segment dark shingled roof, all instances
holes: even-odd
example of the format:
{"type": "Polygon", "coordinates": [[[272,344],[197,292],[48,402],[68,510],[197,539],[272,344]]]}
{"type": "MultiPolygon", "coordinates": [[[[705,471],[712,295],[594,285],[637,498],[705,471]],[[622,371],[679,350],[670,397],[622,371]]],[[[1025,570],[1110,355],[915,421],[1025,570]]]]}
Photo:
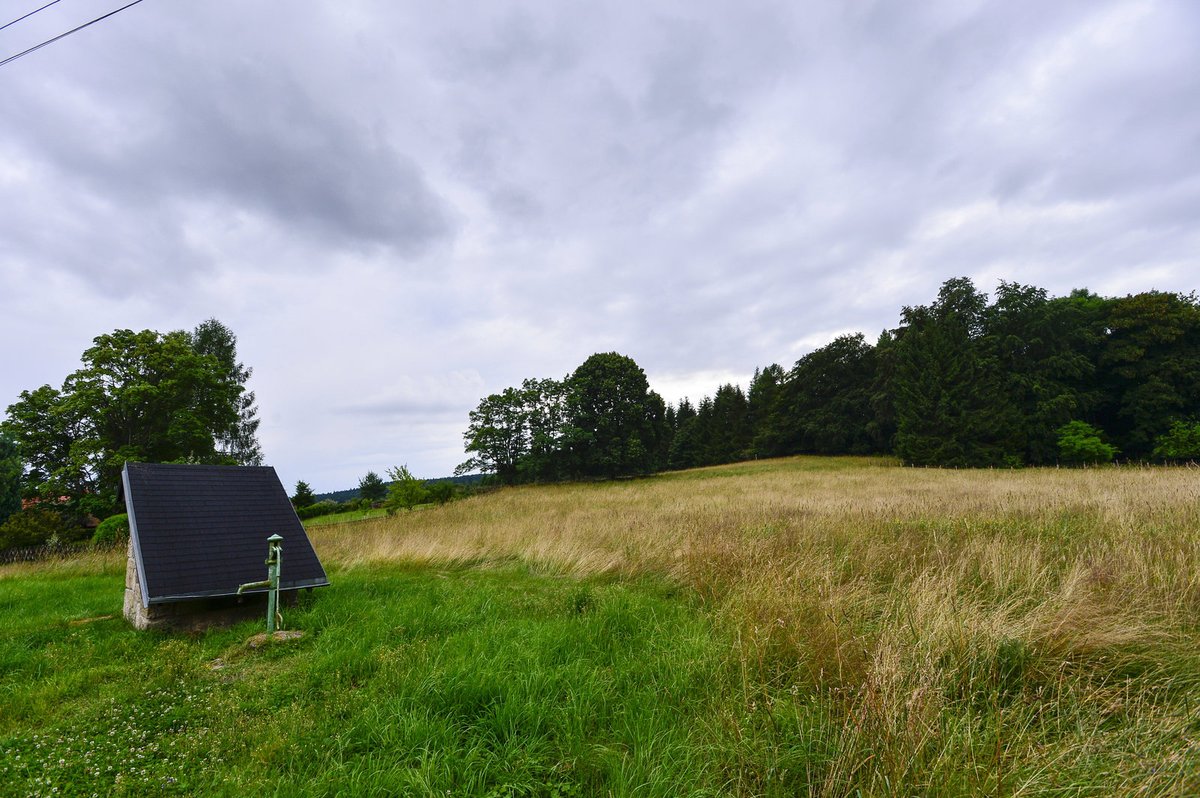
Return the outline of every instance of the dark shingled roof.
{"type": "Polygon", "coordinates": [[[280,590],[329,585],[327,577],[273,467],[261,467],[126,463],[123,473],[123,486],[132,542],[144,605],[197,598],[233,595],[240,584],[265,580],[269,535],[276,534],[283,536],[280,590]]]}

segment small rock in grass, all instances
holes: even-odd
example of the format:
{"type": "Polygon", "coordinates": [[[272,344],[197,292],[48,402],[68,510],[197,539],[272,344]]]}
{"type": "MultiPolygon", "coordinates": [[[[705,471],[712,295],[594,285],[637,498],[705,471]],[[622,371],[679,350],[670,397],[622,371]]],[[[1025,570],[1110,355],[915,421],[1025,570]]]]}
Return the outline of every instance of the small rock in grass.
{"type": "Polygon", "coordinates": [[[252,648],[257,648],[263,646],[270,640],[276,642],[285,642],[302,638],[304,633],[298,630],[290,630],[288,631],[277,631],[272,634],[264,633],[256,634],[247,641],[248,646],[252,648]]]}

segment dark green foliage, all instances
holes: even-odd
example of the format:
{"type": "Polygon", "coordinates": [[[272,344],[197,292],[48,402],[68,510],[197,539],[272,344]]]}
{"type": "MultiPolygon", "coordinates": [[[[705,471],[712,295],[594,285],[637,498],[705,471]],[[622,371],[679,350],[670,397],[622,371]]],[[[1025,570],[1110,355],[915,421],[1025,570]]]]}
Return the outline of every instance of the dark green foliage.
{"type": "Polygon", "coordinates": [[[697,411],[686,396],[680,403],[674,414],[675,420],[674,429],[678,430],[689,420],[697,416],[697,411]]]}
{"type": "Polygon", "coordinates": [[[693,414],[686,419],[675,436],[668,457],[669,467],[677,469],[732,462],[752,456],[753,429],[747,400],[740,387],[728,384],[719,387],[713,398],[705,397],[693,414]]]}
{"type": "Polygon", "coordinates": [[[526,425],[527,419],[524,410],[524,397],[518,389],[506,388],[502,393],[490,395],[482,400],[477,408],[470,412],[468,430],[464,433],[465,451],[475,454],[456,468],[457,475],[478,471],[496,475],[501,482],[512,485],[518,479],[518,463],[529,453],[530,433],[526,425]]]}
{"type": "Polygon", "coordinates": [[[1175,421],[1167,432],[1157,437],[1153,457],[1173,461],[1193,461],[1200,460],[1200,422],[1191,422],[1175,421]]]}
{"type": "Polygon", "coordinates": [[[465,450],[473,455],[456,469],[458,475],[478,470],[492,475],[501,483],[552,481],[574,477],[618,476],[653,472],[665,462],[673,433],[665,404],[656,393],[649,391],[644,372],[629,358],[613,353],[592,356],[565,380],[525,379],[520,387],[487,396],[470,412],[468,429],[464,435],[465,450]]]}
{"type": "Polygon", "coordinates": [[[124,462],[220,462],[224,459],[217,449],[216,436],[235,422],[238,387],[229,383],[216,358],[193,351],[188,334],[180,332],[161,334],[151,331],[120,330],[98,337],[83,357],[85,367],[66,378],[63,394],[70,415],[78,418],[91,435],[78,443],[88,467],[97,474],[98,484],[106,490],[114,490],[124,462]]]}
{"type": "Polygon", "coordinates": [[[47,384],[32,391],[22,391],[17,402],[8,407],[4,429],[18,444],[20,455],[28,469],[25,480],[27,490],[48,498],[63,495],[82,495],[92,484],[84,454],[95,445],[88,445],[89,432],[60,392],[47,384]]]}
{"type": "Polygon", "coordinates": [[[299,508],[305,507],[315,503],[315,496],[310,486],[302,480],[297,482],[291,501],[294,507],[299,508]]]}
{"type": "Polygon", "coordinates": [[[1004,405],[1006,428],[997,433],[1008,453],[1030,464],[1053,463],[1057,455],[1057,429],[1089,407],[1086,389],[1096,370],[1087,352],[1093,339],[1081,307],[1069,301],[1050,301],[1043,289],[1001,282],[992,305],[987,310],[982,348],[989,363],[998,373],[1000,389],[1011,404],[1004,405]]]}
{"type": "Polygon", "coordinates": [[[78,537],[75,527],[65,521],[63,516],[55,510],[44,507],[35,506],[15,512],[0,526],[0,550],[38,546],[55,540],[64,541],[78,537]]]}
{"type": "Polygon", "coordinates": [[[896,343],[896,370],[893,385],[897,421],[896,454],[910,464],[964,467],[1010,465],[1021,456],[1012,437],[1016,410],[1010,397],[1003,390],[995,361],[985,345],[986,296],[976,290],[969,279],[957,278],[945,282],[932,306],[905,307],[896,343]]]}
{"type": "Polygon", "coordinates": [[[343,511],[348,508],[336,502],[328,500],[323,500],[296,507],[296,513],[298,518],[305,520],[321,516],[328,515],[343,511]]]}
{"type": "MultiPolygon", "coordinates": [[[[360,499],[360,492],[358,487],[319,493],[315,495],[316,501],[330,500],[348,505],[352,502],[360,499]]],[[[459,487],[465,492],[484,481],[484,476],[480,474],[469,474],[426,480],[427,484],[443,481],[449,482],[459,487]]],[[[367,506],[371,504],[370,500],[367,500],[367,506]]],[[[384,482],[385,490],[386,497],[386,482],[384,482]]]]}
{"type": "MultiPolygon", "coordinates": [[[[685,469],[700,465],[703,461],[703,443],[701,431],[701,423],[698,419],[698,410],[684,397],[677,409],[673,409],[674,422],[665,467],[672,469],[685,469]]],[[[710,403],[711,399],[705,399],[710,403]]]]}
{"type": "Polygon", "coordinates": [[[648,458],[643,473],[652,473],[665,468],[673,435],[673,425],[668,416],[668,407],[660,395],[653,391],[648,391],[645,402],[646,430],[643,440],[648,452],[648,458]]]}
{"type": "Polygon", "coordinates": [[[369,471],[359,482],[358,491],[360,497],[371,502],[384,500],[387,495],[387,486],[378,474],[373,471],[369,471]]]}
{"type": "MultiPolygon", "coordinates": [[[[707,450],[705,438],[706,429],[704,420],[697,414],[686,419],[679,427],[672,441],[668,457],[668,467],[672,469],[686,469],[707,464],[707,450]]],[[[701,404],[702,408],[711,406],[711,399],[706,398],[701,404]]],[[[706,412],[706,418],[710,415],[706,412]]]]}
{"type": "Polygon", "coordinates": [[[1070,464],[1091,464],[1111,461],[1119,451],[1115,447],[1103,442],[1100,431],[1088,423],[1076,420],[1064,425],[1057,430],[1059,454],[1063,462],[1070,464]]]}
{"type": "Polygon", "coordinates": [[[796,363],[779,393],[778,404],[781,420],[776,426],[777,439],[771,449],[780,453],[863,454],[882,450],[882,442],[875,439],[873,426],[872,389],[876,373],[875,352],[861,334],[840,336],[829,344],[805,356],[796,363]]]}
{"type": "Polygon", "coordinates": [[[0,524],[21,508],[23,466],[16,443],[10,438],[0,433],[0,524]]]}
{"type": "Polygon", "coordinates": [[[257,462],[261,457],[256,443],[253,398],[243,388],[250,371],[237,362],[233,334],[213,319],[192,333],[119,330],[97,337],[82,356],[83,366],[67,377],[60,391],[48,386],[22,392],[17,402],[8,407],[4,428],[15,440],[28,469],[27,490],[49,499],[65,495],[79,501],[86,496],[102,515],[114,512],[120,471],[126,461],[212,463],[257,462]]]}
{"type": "Polygon", "coordinates": [[[610,477],[648,473],[655,470],[654,453],[659,450],[659,436],[665,434],[665,406],[657,395],[650,391],[644,371],[629,357],[610,352],[590,356],[566,381],[566,423],[562,437],[571,475],[587,477],[610,477]]]}
{"type": "Polygon", "coordinates": [[[776,427],[783,417],[777,410],[779,404],[782,387],[788,377],[782,367],[774,363],[763,369],[757,369],[751,381],[747,397],[748,422],[751,432],[751,447],[754,453],[769,456],[782,454],[782,449],[779,443],[785,436],[776,427]]]}
{"type": "Polygon", "coordinates": [[[1152,291],[1109,301],[1105,321],[1108,332],[1100,358],[1103,399],[1099,420],[1128,457],[1146,457],[1151,455],[1157,438],[1168,431],[1173,421],[1195,414],[1200,406],[1200,303],[1195,294],[1182,295],[1152,291]]]}
{"type": "Polygon", "coordinates": [[[263,456],[257,436],[257,432],[260,422],[254,393],[244,389],[253,371],[237,360],[236,335],[225,325],[213,317],[202,323],[192,332],[192,345],[196,352],[216,358],[226,384],[238,397],[233,401],[237,416],[225,429],[217,430],[215,436],[218,452],[225,459],[237,465],[261,465],[263,456]]]}
{"type": "Polygon", "coordinates": [[[614,353],[594,355],[564,382],[532,381],[486,398],[472,414],[466,449],[475,454],[459,471],[481,470],[506,483],[627,475],[704,466],[757,456],[894,453],[910,464],[946,467],[1009,467],[1050,464],[1064,459],[1060,430],[1076,419],[1105,430],[1111,441],[1068,433],[1068,462],[1108,461],[1117,451],[1134,458],[1189,459],[1199,456],[1187,429],[1171,425],[1200,413],[1200,302],[1194,294],[1151,292],[1110,300],[1080,289],[1057,299],[1036,287],[1001,281],[991,302],[967,277],[946,280],[932,304],[903,308],[900,327],[882,332],[873,347],[861,334],[845,335],[802,357],[788,373],[776,364],[756,371],[748,392],[728,383],[695,404],[684,398],[677,407],[665,407],[633,360],[614,353]]]}
{"type": "Polygon", "coordinates": [[[894,392],[897,357],[896,336],[892,331],[883,330],[878,338],[874,349],[875,371],[870,387],[870,398],[871,420],[868,426],[868,437],[879,446],[879,451],[890,452],[894,450],[895,438],[897,427],[894,392]]]}
{"type": "Polygon", "coordinates": [[[518,394],[520,405],[520,423],[523,428],[526,450],[520,455],[516,468],[521,481],[551,481],[563,478],[564,462],[562,444],[562,437],[566,420],[566,386],[564,382],[551,379],[525,379],[518,394]]]}
{"type": "Polygon", "coordinates": [[[452,482],[444,481],[439,481],[435,482],[426,482],[426,497],[428,501],[443,505],[457,498],[460,493],[461,489],[452,482]]]}
{"type": "Polygon", "coordinates": [[[709,461],[715,463],[724,463],[745,459],[751,455],[751,444],[753,432],[747,399],[741,388],[731,384],[725,384],[717,389],[712,402],[711,429],[709,439],[709,461]]]}
{"type": "Polygon", "coordinates": [[[119,542],[128,538],[129,534],[128,514],[122,513],[107,518],[102,521],[93,533],[92,540],[93,544],[109,544],[119,542]]]}

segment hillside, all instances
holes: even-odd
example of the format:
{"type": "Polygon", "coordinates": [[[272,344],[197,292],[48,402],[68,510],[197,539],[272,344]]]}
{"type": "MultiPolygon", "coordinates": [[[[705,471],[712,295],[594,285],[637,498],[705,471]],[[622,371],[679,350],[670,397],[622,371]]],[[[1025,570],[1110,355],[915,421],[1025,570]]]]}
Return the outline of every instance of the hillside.
{"type": "Polygon", "coordinates": [[[299,643],[255,651],[244,646],[255,624],[194,637],[136,634],[119,619],[123,560],[115,554],[60,564],[0,567],[0,605],[21,609],[0,615],[0,781],[22,792],[174,794],[662,795],[1074,795],[1163,796],[1196,794],[1200,781],[1200,494],[1193,468],[990,471],[909,469],[882,458],[791,458],[682,472],[643,480],[506,489],[441,507],[310,531],[334,585],[285,615],[285,624],[308,632],[299,643]]]}
{"type": "MultiPolygon", "coordinates": [[[[337,491],[315,494],[315,502],[325,501],[344,502],[348,500],[358,498],[360,490],[356,487],[337,491]]],[[[445,477],[422,480],[426,485],[444,482],[448,482],[459,485],[472,485],[479,484],[483,479],[483,475],[479,474],[445,477]]]]}

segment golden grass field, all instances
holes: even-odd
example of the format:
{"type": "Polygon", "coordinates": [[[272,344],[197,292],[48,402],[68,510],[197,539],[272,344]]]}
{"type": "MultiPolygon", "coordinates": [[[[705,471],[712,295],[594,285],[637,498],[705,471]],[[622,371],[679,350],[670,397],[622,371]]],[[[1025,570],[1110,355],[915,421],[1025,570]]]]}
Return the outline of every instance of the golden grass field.
{"type": "Polygon", "coordinates": [[[433,510],[310,530],[321,558],[347,568],[378,561],[484,565],[517,560],[564,575],[665,576],[705,602],[737,643],[732,653],[747,702],[772,704],[768,718],[813,695],[838,708],[837,754],[826,792],[853,781],[885,795],[887,787],[978,770],[971,784],[1005,785],[1004,794],[1200,795],[1200,470],[1193,467],[994,470],[911,469],[882,458],[790,458],[730,465],[622,482],[508,488],[433,510]]]}

